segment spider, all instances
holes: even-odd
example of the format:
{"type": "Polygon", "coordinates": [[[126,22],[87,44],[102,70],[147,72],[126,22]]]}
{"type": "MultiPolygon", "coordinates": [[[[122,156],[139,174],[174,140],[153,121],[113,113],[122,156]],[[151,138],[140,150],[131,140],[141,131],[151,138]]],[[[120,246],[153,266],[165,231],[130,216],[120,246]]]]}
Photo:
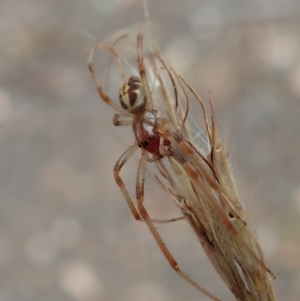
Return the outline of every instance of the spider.
{"type": "Polygon", "coordinates": [[[166,129],[167,120],[157,116],[157,112],[154,108],[152,97],[147,78],[146,72],[144,68],[142,46],[143,36],[140,30],[137,36],[137,46],[138,50],[137,57],[137,64],[139,73],[139,77],[133,76],[125,79],[120,89],[119,97],[120,105],[113,101],[104,91],[97,79],[95,71],[92,62],[94,48],[92,48],[90,54],[88,62],[88,67],[97,89],[100,98],[108,105],[114,108],[117,112],[112,119],[115,126],[131,126],[135,137],[135,143],[126,150],[117,161],[114,168],[114,174],[115,180],[121,190],[134,218],[138,221],[144,221],[147,225],[168,262],[178,275],[197,289],[213,300],[221,301],[205,290],[180,269],[177,263],[164,243],[158,232],[154,226],[154,222],[166,223],[184,219],[184,217],[161,221],[151,219],[144,205],[144,183],[146,168],[148,162],[156,162],[165,157],[170,157],[174,154],[169,137],[169,133],[166,129]],[[120,176],[121,169],[132,155],[136,152],[139,147],[141,150],[141,156],[138,167],[136,185],[137,209],[135,206],[120,176]]]}

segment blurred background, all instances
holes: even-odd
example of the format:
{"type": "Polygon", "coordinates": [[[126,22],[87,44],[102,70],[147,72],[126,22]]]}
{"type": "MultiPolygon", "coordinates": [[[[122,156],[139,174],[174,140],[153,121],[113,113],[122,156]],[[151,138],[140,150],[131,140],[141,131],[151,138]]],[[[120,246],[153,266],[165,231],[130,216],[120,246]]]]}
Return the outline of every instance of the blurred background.
{"type": "MultiPolygon", "coordinates": [[[[113,167],[117,159],[133,141],[132,130],[116,128],[112,125],[113,110],[99,99],[87,67],[88,47],[98,40],[104,39],[121,29],[137,28],[146,21],[141,0],[57,0],[49,1],[27,0],[1,0],[0,5],[0,301],[103,301],[145,301],[208,300],[178,277],[169,266],[146,226],[134,220],[113,178],[113,167]]],[[[207,87],[211,88],[215,101],[218,120],[252,229],[256,231],[265,252],[268,265],[277,275],[275,286],[280,300],[298,301],[300,294],[300,134],[300,1],[293,0],[257,1],[150,0],[149,7],[155,38],[165,55],[174,66],[196,89],[203,98],[208,98],[207,87]]],[[[205,288],[222,300],[234,300],[208,262],[196,238],[185,221],[167,225],[158,225],[159,230],[184,271],[205,288]]],[[[146,180],[146,204],[153,218],[177,217],[179,213],[168,196],[151,180],[146,180]]],[[[135,198],[135,184],[138,155],[123,167],[122,176],[131,195],[135,198]]],[[[107,56],[98,51],[95,56],[99,81],[104,82],[108,68],[107,56]]],[[[110,91],[119,89],[120,81],[110,81],[110,91]]]]}

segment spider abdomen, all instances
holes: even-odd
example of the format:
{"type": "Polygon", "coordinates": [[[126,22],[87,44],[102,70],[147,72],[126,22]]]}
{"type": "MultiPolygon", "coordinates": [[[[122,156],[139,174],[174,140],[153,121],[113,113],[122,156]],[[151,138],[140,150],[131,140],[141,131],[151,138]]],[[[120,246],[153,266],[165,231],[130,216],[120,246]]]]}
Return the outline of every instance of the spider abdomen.
{"type": "Polygon", "coordinates": [[[146,106],[146,99],[144,89],[140,78],[131,76],[133,77],[126,78],[120,89],[119,97],[120,103],[123,109],[131,113],[134,113],[142,109],[146,106]]]}

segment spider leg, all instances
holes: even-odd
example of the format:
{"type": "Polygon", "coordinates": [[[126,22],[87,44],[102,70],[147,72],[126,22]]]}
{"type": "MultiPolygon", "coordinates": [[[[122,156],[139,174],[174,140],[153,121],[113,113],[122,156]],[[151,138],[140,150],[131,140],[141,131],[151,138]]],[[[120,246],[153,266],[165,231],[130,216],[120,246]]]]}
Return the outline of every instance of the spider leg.
{"type": "Polygon", "coordinates": [[[105,103],[112,107],[117,111],[120,112],[125,115],[130,116],[131,116],[131,114],[123,110],[122,107],[110,99],[104,92],[100,84],[97,79],[95,70],[93,66],[92,60],[94,51],[94,48],[91,48],[91,50],[88,62],[88,67],[96,86],[98,94],[105,103]]]}
{"type": "Polygon", "coordinates": [[[115,180],[118,185],[120,188],[129,207],[135,219],[139,221],[144,220],[136,209],[127,190],[123,181],[120,176],[120,173],[121,169],[127,161],[134,153],[138,148],[138,144],[134,144],[127,149],[118,160],[115,165],[114,170],[114,174],[115,180]]]}
{"type": "Polygon", "coordinates": [[[142,47],[143,38],[142,31],[140,30],[137,36],[138,51],[138,55],[137,62],[139,73],[145,90],[147,101],[147,107],[149,110],[153,110],[153,102],[151,93],[147,78],[146,72],[145,69],[143,62],[143,58],[142,47]]]}
{"type": "Polygon", "coordinates": [[[137,204],[139,212],[143,219],[147,224],[148,227],[155,239],[168,262],[178,275],[208,297],[216,301],[221,301],[212,295],[200,286],[195,282],[186,274],[182,271],[173,257],[169,251],[150,218],[148,213],[144,206],[144,185],[146,168],[148,160],[144,149],[143,154],[139,164],[138,170],[136,190],[137,200],[137,204]]]}
{"type": "MultiPolygon", "coordinates": [[[[115,180],[118,185],[119,186],[128,205],[132,213],[132,214],[137,221],[140,221],[145,222],[135,207],[133,202],[127,190],[123,181],[120,176],[120,172],[122,168],[127,161],[134,153],[138,148],[137,144],[134,144],[127,149],[118,160],[114,168],[114,174],[115,180]]],[[[162,224],[169,223],[177,221],[182,220],[185,218],[183,217],[176,217],[178,218],[166,219],[153,219],[152,222],[162,224]]]]}
{"type": "MultiPolygon", "coordinates": [[[[180,216],[180,217],[169,219],[151,219],[152,222],[155,223],[163,224],[170,223],[182,220],[186,219],[185,218],[185,216],[180,216]]],[[[145,222],[144,220],[141,221],[145,222]]]]}
{"type": "Polygon", "coordinates": [[[116,113],[113,118],[113,124],[116,126],[131,126],[132,124],[132,118],[130,119],[128,119],[128,116],[123,116],[117,113],[116,113]]]}

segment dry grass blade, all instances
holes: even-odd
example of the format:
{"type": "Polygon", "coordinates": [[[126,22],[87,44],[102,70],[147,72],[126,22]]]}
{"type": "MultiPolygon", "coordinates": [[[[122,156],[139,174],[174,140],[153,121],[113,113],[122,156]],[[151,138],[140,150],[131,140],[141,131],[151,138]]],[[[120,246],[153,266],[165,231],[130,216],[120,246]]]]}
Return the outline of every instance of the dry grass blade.
{"type": "MultiPolygon", "coordinates": [[[[174,156],[168,157],[169,167],[162,161],[157,162],[161,177],[158,181],[168,189],[196,234],[206,254],[216,270],[238,301],[272,301],[276,300],[272,282],[273,275],[266,265],[263,254],[256,237],[252,233],[247,225],[246,218],[229,165],[225,151],[222,145],[217,124],[211,96],[210,101],[211,120],[209,121],[206,107],[193,88],[179,75],[173,69],[156,49],[156,64],[163,61],[163,67],[168,69],[165,75],[157,74],[158,78],[169,78],[169,82],[173,84],[175,78],[177,83],[176,94],[179,94],[180,87],[184,86],[185,90],[181,95],[186,95],[186,91],[189,91],[189,97],[199,102],[204,118],[205,128],[208,144],[208,151],[203,150],[192,137],[191,126],[188,122],[177,122],[177,120],[185,120],[186,114],[176,108],[176,101],[170,97],[166,97],[167,84],[160,80],[162,94],[161,103],[162,111],[166,113],[165,118],[172,122],[167,123],[162,133],[168,137],[173,148],[174,156]],[[180,116],[176,118],[168,112],[171,107],[180,116]]],[[[163,70],[157,66],[156,70],[163,70]]]]}

